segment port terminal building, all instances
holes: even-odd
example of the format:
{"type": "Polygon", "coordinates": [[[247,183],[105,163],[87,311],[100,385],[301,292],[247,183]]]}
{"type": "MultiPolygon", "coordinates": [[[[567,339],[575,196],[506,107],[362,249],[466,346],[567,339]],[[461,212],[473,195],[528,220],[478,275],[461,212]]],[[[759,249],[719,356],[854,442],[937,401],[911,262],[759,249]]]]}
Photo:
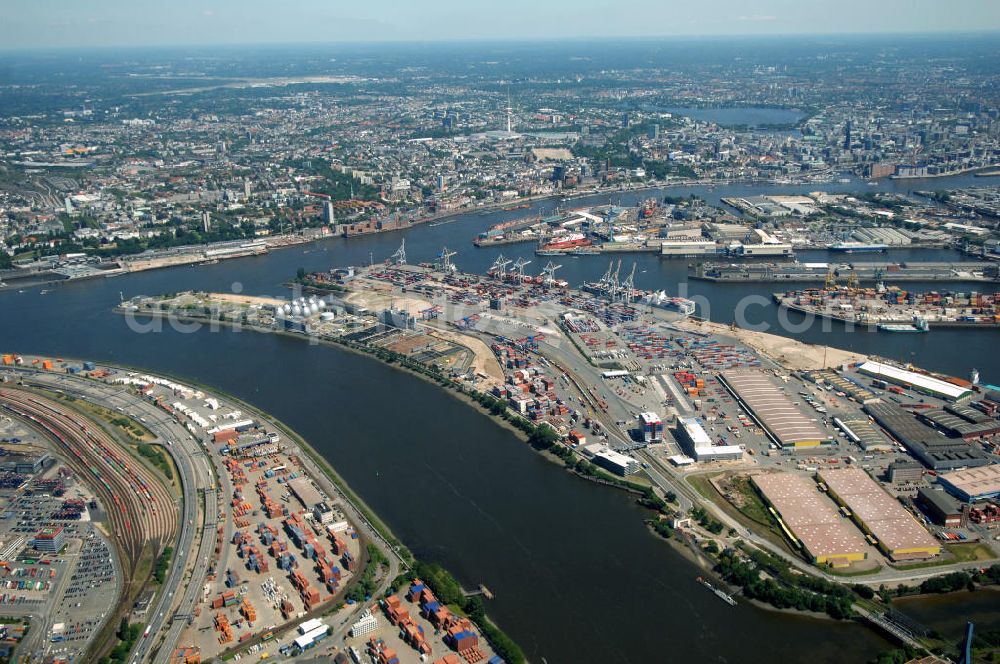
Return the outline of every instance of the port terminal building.
{"type": "Polygon", "coordinates": [[[758,372],[725,371],[718,376],[720,381],[746,411],[767,434],[770,439],[781,448],[804,448],[815,447],[831,441],[831,437],[823,432],[814,421],[795,405],[785,392],[766,374],[758,372]]]}
{"type": "Polygon", "coordinates": [[[935,397],[949,401],[957,401],[971,395],[971,391],[964,387],[920,373],[873,361],[866,361],[858,367],[859,371],[874,378],[899,385],[935,397]]]}
{"type": "Polygon", "coordinates": [[[792,544],[804,551],[813,563],[843,567],[855,562],[865,560],[867,556],[867,544],[863,536],[826,495],[821,492],[816,482],[802,475],[788,472],[751,475],[751,484],[761,496],[770,512],[792,544]]]}
{"type": "Polygon", "coordinates": [[[845,510],[864,532],[874,539],[880,550],[893,561],[929,559],[939,554],[941,550],[940,544],[899,502],[885,491],[864,471],[858,468],[822,469],[818,475],[821,488],[825,487],[831,497],[845,510]]]}
{"type": "Polygon", "coordinates": [[[713,445],[711,438],[699,420],[693,418],[678,418],[674,434],[682,448],[697,462],[704,462],[721,460],[732,461],[742,460],[743,450],[740,446],[732,445],[713,445]]]}

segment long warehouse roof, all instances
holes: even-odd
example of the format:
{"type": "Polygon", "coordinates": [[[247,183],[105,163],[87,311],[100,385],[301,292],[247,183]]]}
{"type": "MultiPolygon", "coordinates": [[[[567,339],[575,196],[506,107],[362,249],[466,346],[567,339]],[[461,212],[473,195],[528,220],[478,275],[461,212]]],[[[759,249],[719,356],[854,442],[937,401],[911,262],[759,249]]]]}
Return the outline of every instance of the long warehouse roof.
{"type": "Polygon", "coordinates": [[[803,442],[821,441],[830,438],[812,420],[795,405],[788,396],[767,376],[759,372],[745,373],[728,371],[721,374],[724,380],[783,447],[803,442]]]}
{"type": "Polygon", "coordinates": [[[899,502],[887,493],[863,470],[856,468],[822,469],[818,476],[829,488],[884,546],[891,553],[922,549],[938,549],[938,543],[899,502]]]}
{"type": "Polygon", "coordinates": [[[903,369],[887,364],[871,361],[866,361],[859,368],[862,372],[888,380],[905,383],[934,394],[939,394],[950,399],[958,399],[970,391],[966,388],[923,374],[903,369]]]}
{"type": "Polygon", "coordinates": [[[861,534],[848,519],[842,517],[833,502],[819,491],[817,484],[809,478],[788,472],[753,475],[751,480],[781,516],[796,537],[800,539],[811,555],[821,560],[827,557],[841,557],[866,551],[867,545],[861,534]]]}

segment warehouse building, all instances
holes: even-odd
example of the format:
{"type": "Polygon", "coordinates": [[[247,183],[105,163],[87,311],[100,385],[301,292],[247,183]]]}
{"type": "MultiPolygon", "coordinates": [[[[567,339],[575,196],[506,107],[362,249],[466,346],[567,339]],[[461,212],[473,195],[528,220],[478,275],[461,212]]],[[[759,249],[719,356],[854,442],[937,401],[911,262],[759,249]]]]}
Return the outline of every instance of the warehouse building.
{"type": "Polygon", "coordinates": [[[866,361],[859,367],[860,371],[875,378],[906,387],[922,393],[950,401],[956,401],[972,393],[969,389],[923,374],[903,369],[887,364],[871,361],[866,361]]]}
{"type": "Polygon", "coordinates": [[[634,474],[639,471],[640,465],[635,459],[624,454],[615,451],[604,445],[597,444],[594,444],[583,447],[582,451],[590,456],[593,463],[620,476],[626,476],[634,474]]]}
{"type": "Polygon", "coordinates": [[[989,465],[991,466],[972,468],[943,474],[939,476],[938,481],[946,490],[963,502],[970,503],[982,500],[994,499],[1000,497],[1000,465],[989,465]]]}
{"type": "Polygon", "coordinates": [[[787,472],[753,475],[750,482],[760,494],[788,538],[798,547],[802,548],[814,563],[842,567],[867,558],[867,545],[863,537],[846,518],[841,515],[832,501],[820,492],[815,482],[804,476],[787,472]]]}
{"type": "Polygon", "coordinates": [[[952,496],[942,490],[929,487],[919,487],[917,494],[917,503],[925,514],[929,516],[934,523],[947,527],[960,527],[962,523],[962,509],[960,503],[952,496]]]}
{"type": "Polygon", "coordinates": [[[886,450],[890,451],[894,449],[892,442],[876,427],[867,419],[856,418],[843,420],[835,416],[832,421],[844,434],[850,441],[858,445],[865,451],[886,450]]]}
{"type": "Polygon", "coordinates": [[[742,372],[728,371],[720,374],[719,379],[757,423],[777,445],[783,448],[793,448],[814,447],[831,441],[831,437],[823,432],[812,419],[800,410],[769,376],[759,372],[742,372]]]}
{"type": "Polygon", "coordinates": [[[1000,433],[1000,421],[988,416],[980,411],[966,407],[949,405],[942,409],[934,409],[921,412],[919,417],[932,426],[943,431],[950,437],[970,440],[1000,433]]]}
{"type": "Polygon", "coordinates": [[[988,460],[982,450],[961,440],[947,438],[941,433],[917,420],[915,416],[893,403],[884,402],[864,405],[864,410],[882,427],[904,446],[923,464],[934,471],[952,470],[986,465],[988,460]]]}
{"type": "Polygon", "coordinates": [[[305,508],[312,509],[319,503],[323,502],[323,498],[309,477],[305,476],[301,476],[292,479],[287,482],[287,486],[305,508]]]}
{"type": "Polygon", "coordinates": [[[683,449],[698,462],[706,462],[720,460],[741,460],[743,455],[743,449],[735,445],[713,445],[711,438],[702,425],[696,418],[678,418],[677,425],[674,431],[677,439],[683,449]]]}
{"type": "Polygon", "coordinates": [[[875,539],[879,548],[894,561],[932,558],[940,553],[941,546],[900,503],[886,492],[864,471],[858,468],[822,469],[817,476],[826,487],[831,497],[850,512],[853,519],[864,531],[875,539]]]}

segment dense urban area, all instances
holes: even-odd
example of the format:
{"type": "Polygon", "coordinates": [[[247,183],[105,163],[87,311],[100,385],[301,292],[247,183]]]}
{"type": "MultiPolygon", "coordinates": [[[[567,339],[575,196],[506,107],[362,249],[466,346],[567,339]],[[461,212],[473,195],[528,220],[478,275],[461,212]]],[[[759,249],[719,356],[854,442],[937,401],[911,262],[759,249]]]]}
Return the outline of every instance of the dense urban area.
{"type": "MultiPolygon", "coordinates": [[[[116,325],[152,347],[171,334],[235,332],[373,359],[447,392],[501,424],[584,487],[622,493],[640,505],[648,536],[692,566],[696,592],[728,611],[796,612],[811,620],[858,623],[888,642],[877,662],[989,662],[1000,656],[1000,624],[963,619],[958,636],[907,614],[907,600],[962,592],[995,605],[1000,588],[1000,386],[995,351],[1000,318],[1000,69],[993,38],[973,36],[964,41],[718,44],[718,52],[699,58],[677,46],[607,43],[605,53],[582,56],[575,45],[306,48],[296,55],[158,51],[82,54],[78,60],[17,53],[0,79],[0,293],[6,324],[28,327],[70,289],[114,289],[88,313],[92,326],[116,325]],[[971,365],[951,368],[901,344],[964,338],[987,350],[971,365]],[[229,262],[248,280],[267,269],[266,290],[208,280],[229,262]],[[762,331],[742,319],[747,296],[782,325],[762,331]],[[806,337],[801,320],[840,337],[806,337]],[[164,270],[133,288],[137,272],[164,270]]],[[[251,401],[167,370],[139,369],[134,355],[72,356],[72,343],[46,350],[0,332],[0,661],[188,664],[279,659],[360,664],[567,661],[496,619],[490,571],[467,564],[453,577],[432,545],[411,551],[344,479],[326,452],[251,401]]],[[[421,488],[390,486],[395,501],[417,500],[429,483],[462,497],[443,470],[423,465],[421,488]]],[[[282,372],[279,346],[269,346],[254,381],[282,372]]],[[[361,417],[325,403],[331,430],[361,417]]],[[[380,418],[394,405],[391,390],[379,393],[380,418]]],[[[587,536],[617,550],[613,532],[587,536]]]]}

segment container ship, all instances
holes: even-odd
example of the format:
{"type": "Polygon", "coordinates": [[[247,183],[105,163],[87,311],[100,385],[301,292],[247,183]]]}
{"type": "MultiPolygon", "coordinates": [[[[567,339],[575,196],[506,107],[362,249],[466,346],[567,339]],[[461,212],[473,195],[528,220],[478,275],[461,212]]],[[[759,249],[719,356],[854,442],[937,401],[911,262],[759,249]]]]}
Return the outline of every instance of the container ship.
{"type": "Polygon", "coordinates": [[[877,325],[877,330],[880,331],[898,333],[925,333],[929,331],[929,326],[926,320],[919,316],[914,316],[911,324],[882,323],[877,325]]]}
{"type": "Polygon", "coordinates": [[[589,247],[593,243],[583,233],[573,233],[541,245],[536,250],[537,255],[552,255],[552,253],[559,254],[582,247],[589,247]]]}
{"type": "Polygon", "coordinates": [[[665,291],[653,291],[646,296],[643,301],[650,306],[660,308],[689,316],[696,312],[696,306],[695,302],[685,298],[668,295],[665,291]]]}
{"type": "Polygon", "coordinates": [[[832,251],[851,253],[883,253],[888,249],[888,245],[882,244],[874,244],[859,242],[840,242],[829,246],[828,249],[832,251]]]}

